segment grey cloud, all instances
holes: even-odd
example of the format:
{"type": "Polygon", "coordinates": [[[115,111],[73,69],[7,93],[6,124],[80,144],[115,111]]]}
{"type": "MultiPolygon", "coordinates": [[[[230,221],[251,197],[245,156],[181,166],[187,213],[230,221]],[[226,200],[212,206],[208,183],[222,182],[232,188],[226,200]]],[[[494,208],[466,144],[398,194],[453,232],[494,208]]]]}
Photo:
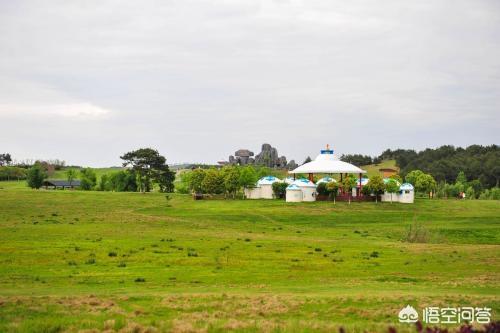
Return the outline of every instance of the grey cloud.
{"type": "Polygon", "coordinates": [[[444,144],[466,145],[499,143],[500,39],[500,9],[497,1],[274,1],[257,1],[54,1],[49,3],[36,1],[0,2],[0,148],[20,158],[32,157],[61,158],[73,163],[96,165],[119,164],[118,156],[125,151],[142,146],[154,146],[166,155],[170,162],[194,161],[213,162],[243,147],[257,150],[261,143],[270,142],[289,157],[301,160],[330,142],[338,151],[377,154],[387,147],[422,148],[444,144]]]}

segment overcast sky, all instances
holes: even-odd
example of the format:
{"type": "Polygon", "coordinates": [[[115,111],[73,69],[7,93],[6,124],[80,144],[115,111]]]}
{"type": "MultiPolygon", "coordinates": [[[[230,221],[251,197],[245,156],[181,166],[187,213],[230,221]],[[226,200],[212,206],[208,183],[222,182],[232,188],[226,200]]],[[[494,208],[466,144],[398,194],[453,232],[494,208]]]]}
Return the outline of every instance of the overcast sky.
{"type": "Polygon", "coordinates": [[[72,164],[95,166],[120,165],[120,154],[141,147],[154,147],[167,157],[168,162],[216,162],[242,147],[258,152],[262,143],[269,142],[281,153],[300,162],[308,155],[314,157],[327,142],[339,153],[359,153],[377,155],[387,148],[421,148],[448,145],[500,144],[500,0],[332,1],[291,0],[161,1],[20,1],[0,0],[0,152],[10,152],[15,159],[34,158],[60,158],[72,164]]]}

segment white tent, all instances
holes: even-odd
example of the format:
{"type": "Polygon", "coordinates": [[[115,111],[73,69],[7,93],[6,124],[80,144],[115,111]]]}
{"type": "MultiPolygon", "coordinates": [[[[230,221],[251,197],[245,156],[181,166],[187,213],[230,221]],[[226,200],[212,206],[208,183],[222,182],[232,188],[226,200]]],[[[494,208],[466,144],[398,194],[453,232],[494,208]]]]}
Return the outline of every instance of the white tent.
{"type": "Polygon", "coordinates": [[[363,174],[367,172],[349,163],[336,159],[333,153],[333,150],[327,149],[325,150],[321,150],[321,153],[313,161],[306,163],[291,171],[288,173],[294,174],[298,174],[302,173],[307,174],[316,174],[320,173],[329,174],[341,174],[345,173],[356,174],[363,174]]]}
{"type": "Polygon", "coordinates": [[[286,189],[286,202],[301,202],[303,198],[303,194],[302,189],[298,186],[294,184],[290,184],[286,189]]]}
{"type": "Polygon", "coordinates": [[[273,199],[274,197],[274,193],[272,188],[272,184],[276,182],[280,182],[281,180],[276,177],[272,176],[265,176],[267,177],[263,177],[257,182],[257,186],[260,187],[260,198],[267,199],[273,199]]]}
{"type": "Polygon", "coordinates": [[[303,178],[294,181],[292,184],[297,186],[301,189],[302,193],[302,201],[315,201],[316,199],[316,185],[312,182],[307,179],[303,178]]]}

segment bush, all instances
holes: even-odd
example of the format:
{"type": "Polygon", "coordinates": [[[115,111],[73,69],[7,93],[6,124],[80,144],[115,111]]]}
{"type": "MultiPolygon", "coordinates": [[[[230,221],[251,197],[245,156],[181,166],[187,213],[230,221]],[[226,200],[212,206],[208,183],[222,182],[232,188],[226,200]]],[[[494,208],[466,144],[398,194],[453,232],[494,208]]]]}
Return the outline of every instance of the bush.
{"type": "Polygon", "coordinates": [[[34,189],[38,189],[42,186],[44,181],[47,177],[47,174],[39,163],[35,163],[28,171],[27,176],[27,180],[28,186],[34,189]]]}
{"type": "Polygon", "coordinates": [[[403,241],[411,243],[427,243],[429,239],[429,233],[427,229],[422,225],[418,223],[414,222],[407,228],[407,229],[406,233],[403,239],[403,241]]]}
{"type": "Polygon", "coordinates": [[[318,184],[316,190],[319,195],[328,195],[328,191],[327,188],[326,183],[323,182],[318,184]]]}
{"type": "Polygon", "coordinates": [[[81,170],[80,171],[80,180],[81,178],[80,184],[80,188],[83,190],[91,190],[95,187],[97,180],[95,172],[90,168],[85,168],[81,170]]]}
{"type": "Polygon", "coordinates": [[[288,185],[287,183],[283,182],[274,182],[272,185],[272,187],[275,197],[280,199],[285,198],[286,194],[286,189],[288,185]]]}
{"type": "Polygon", "coordinates": [[[15,180],[13,179],[19,180],[26,179],[26,170],[22,168],[10,166],[1,166],[0,169],[0,180],[15,180]]]}
{"type": "Polygon", "coordinates": [[[213,194],[220,194],[225,191],[224,182],[224,178],[222,174],[218,169],[212,168],[207,171],[201,185],[202,185],[202,189],[204,193],[213,194]]]}

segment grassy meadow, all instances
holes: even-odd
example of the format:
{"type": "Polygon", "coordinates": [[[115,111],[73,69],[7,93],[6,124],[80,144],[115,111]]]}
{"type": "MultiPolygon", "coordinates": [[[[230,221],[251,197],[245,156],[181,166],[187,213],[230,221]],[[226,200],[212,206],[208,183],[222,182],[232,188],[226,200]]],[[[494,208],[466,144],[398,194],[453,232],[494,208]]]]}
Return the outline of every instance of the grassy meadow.
{"type": "Polygon", "coordinates": [[[277,200],[217,200],[195,201],[185,195],[170,195],[170,201],[162,194],[37,190],[26,189],[24,182],[1,182],[0,187],[0,332],[43,332],[86,331],[168,332],[273,331],[330,332],[342,326],[348,331],[386,331],[388,326],[395,326],[401,331],[413,331],[413,326],[397,323],[397,312],[409,303],[419,310],[426,306],[491,306],[494,319],[499,319],[500,299],[500,201],[417,200],[413,205],[382,203],[339,203],[323,202],[288,204],[277,200]],[[422,236],[417,242],[409,242],[407,238],[409,226],[421,228],[422,236]]]}

